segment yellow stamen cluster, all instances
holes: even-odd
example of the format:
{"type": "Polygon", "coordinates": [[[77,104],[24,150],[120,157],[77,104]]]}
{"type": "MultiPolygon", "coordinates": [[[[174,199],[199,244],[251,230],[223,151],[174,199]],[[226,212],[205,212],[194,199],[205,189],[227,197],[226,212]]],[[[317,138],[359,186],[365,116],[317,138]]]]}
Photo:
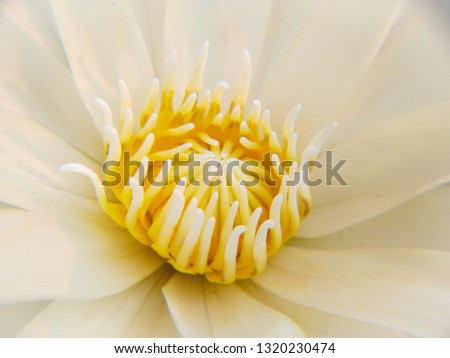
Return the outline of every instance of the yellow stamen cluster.
{"type": "MultiPolygon", "coordinates": [[[[300,159],[296,155],[297,135],[294,131],[294,123],[301,106],[296,106],[286,118],[281,140],[271,127],[269,111],[261,111],[260,101],[254,101],[247,115],[243,115],[250,79],[250,56],[244,52],[244,72],[228,111],[222,108],[221,95],[228,85],[220,81],[212,93],[207,91],[199,98],[209,44],[204,44],[193,75],[186,88],[184,99],[177,109],[173,108],[174,86],[174,70],[170,71],[161,93],[157,79],[153,82],[147,102],[138,122],[134,119],[129,92],[124,81],[119,81],[122,105],[119,131],[112,124],[111,112],[106,101],[98,100],[105,117],[105,139],[106,163],[118,163],[117,171],[124,175],[130,169],[130,180],[122,180],[109,188],[118,202],[108,202],[104,186],[91,170],[79,164],[66,164],[64,169],[86,174],[92,181],[100,204],[105,212],[143,244],[150,246],[178,271],[191,274],[204,274],[209,281],[227,283],[262,272],[266,265],[267,257],[275,253],[297,230],[303,217],[309,212],[311,204],[308,187],[301,180],[294,185],[286,185],[318,151],[317,143],[308,146],[300,159]],[[255,185],[244,185],[250,174],[242,168],[246,161],[263,162],[268,152],[274,164],[270,167],[253,166],[251,176],[258,179],[255,185]],[[208,177],[215,185],[204,181],[204,170],[206,163],[213,162],[214,173],[208,177]],[[179,160],[195,162],[199,164],[193,167],[179,165],[179,160]],[[292,163],[280,171],[280,163],[285,161],[292,163]],[[139,164],[128,167],[124,158],[139,164]],[[188,177],[195,179],[196,183],[189,181],[188,177]]],[[[113,173],[104,173],[103,184],[114,178],[113,173]]],[[[323,132],[314,140],[321,142],[323,132]]]]}

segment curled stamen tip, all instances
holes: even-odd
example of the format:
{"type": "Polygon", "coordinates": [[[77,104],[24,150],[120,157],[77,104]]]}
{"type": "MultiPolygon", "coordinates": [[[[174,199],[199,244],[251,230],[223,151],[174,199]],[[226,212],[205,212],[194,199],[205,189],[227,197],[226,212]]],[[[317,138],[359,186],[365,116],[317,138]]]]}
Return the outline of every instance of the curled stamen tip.
{"type": "Polygon", "coordinates": [[[61,165],[59,169],[60,171],[67,172],[75,172],[79,171],[80,167],[80,164],[74,163],[66,163],[62,165],[61,165]]]}
{"type": "Polygon", "coordinates": [[[211,93],[208,89],[198,101],[197,104],[197,108],[202,110],[206,110],[210,102],[211,98],[211,93]]]}
{"type": "Polygon", "coordinates": [[[209,42],[207,39],[203,44],[201,48],[200,52],[203,54],[208,51],[209,47],[209,42]]]}
{"type": "MultiPolygon", "coordinates": [[[[267,259],[291,234],[309,208],[303,209],[303,202],[310,203],[301,182],[292,190],[287,183],[297,169],[295,118],[301,110],[301,103],[293,107],[284,127],[284,132],[278,133],[272,128],[270,111],[264,108],[257,98],[247,103],[252,67],[250,52],[247,48],[237,55],[241,70],[234,79],[232,93],[224,92],[231,88],[226,81],[216,82],[212,90],[202,89],[210,41],[203,41],[190,78],[176,78],[178,55],[176,51],[166,51],[165,77],[161,82],[153,78],[143,111],[131,110],[130,88],[122,78],[118,79],[120,90],[120,125],[115,128],[116,118],[110,114],[112,109],[104,99],[95,96],[94,101],[100,106],[100,130],[104,129],[104,150],[108,161],[116,160],[125,166],[125,151],[131,151],[131,160],[143,165],[144,177],[139,169],[129,175],[126,186],[107,193],[115,196],[124,208],[107,201],[106,194],[107,185],[102,185],[102,177],[83,165],[70,163],[61,166],[61,171],[76,172],[88,176],[91,180],[102,208],[122,226],[127,227],[133,236],[150,246],[182,272],[206,275],[209,281],[230,283],[260,272],[266,267],[267,259]],[[268,153],[277,166],[283,159],[294,159],[295,163],[277,176],[276,189],[270,190],[264,182],[255,188],[247,184],[248,175],[234,164],[252,158],[260,159],[260,153],[268,153]],[[202,183],[197,189],[185,171],[180,175],[176,153],[192,158],[203,166],[210,162],[215,169],[211,176],[211,184],[202,183]],[[159,162],[158,167],[149,170],[151,161],[159,162]],[[178,86],[185,82],[184,91],[178,92],[178,86]],[[162,190],[157,183],[162,181],[167,186],[162,190]],[[149,178],[156,173],[156,178],[149,178]],[[217,189],[217,178],[220,185],[217,189]]],[[[317,146],[338,122],[334,122],[308,145],[317,146]]],[[[313,158],[315,153],[309,147],[303,158],[313,158]]],[[[202,173],[194,169],[195,180],[199,180],[202,173]]],[[[103,175],[109,180],[113,175],[103,175]]]]}
{"type": "Polygon", "coordinates": [[[93,98],[95,99],[94,100],[98,105],[102,106],[108,103],[102,98],[97,96],[93,98]]]}
{"type": "Polygon", "coordinates": [[[244,48],[243,53],[245,63],[249,63],[250,65],[251,61],[251,57],[249,52],[247,48],[244,48]]]}
{"type": "Polygon", "coordinates": [[[236,105],[232,111],[231,116],[231,121],[234,122],[240,122],[241,116],[241,109],[239,105],[236,105]]]}
{"type": "Polygon", "coordinates": [[[132,189],[138,187],[139,185],[139,183],[137,179],[133,177],[129,178],[128,186],[129,185],[132,189]]]}
{"type": "Polygon", "coordinates": [[[112,125],[112,117],[111,110],[108,103],[102,98],[100,97],[94,97],[94,100],[100,108],[101,111],[103,115],[104,121],[104,125],[112,125]]]}
{"type": "Polygon", "coordinates": [[[223,90],[228,90],[229,88],[229,84],[227,82],[223,81],[219,81],[217,84],[217,87],[223,90]]]}
{"type": "Polygon", "coordinates": [[[298,112],[300,112],[302,108],[302,104],[298,103],[300,104],[296,104],[293,108],[293,111],[298,112]]]}
{"type": "Polygon", "coordinates": [[[257,207],[254,211],[254,215],[258,216],[262,213],[262,209],[261,207],[257,207]]]}
{"type": "Polygon", "coordinates": [[[307,147],[306,150],[307,151],[311,153],[317,153],[321,150],[319,148],[314,145],[311,145],[307,147]]]}
{"type": "Polygon", "coordinates": [[[129,89],[126,83],[123,79],[119,78],[118,80],[119,88],[122,97],[125,102],[125,105],[129,105],[130,100],[130,96],[129,89]]]}
{"type": "Polygon", "coordinates": [[[115,127],[110,124],[105,124],[104,129],[105,133],[111,134],[115,134],[118,133],[115,127]]]}
{"type": "Polygon", "coordinates": [[[118,78],[118,83],[120,88],[125,88],[127,87],[126,83],[122,78],[118,78]]]}

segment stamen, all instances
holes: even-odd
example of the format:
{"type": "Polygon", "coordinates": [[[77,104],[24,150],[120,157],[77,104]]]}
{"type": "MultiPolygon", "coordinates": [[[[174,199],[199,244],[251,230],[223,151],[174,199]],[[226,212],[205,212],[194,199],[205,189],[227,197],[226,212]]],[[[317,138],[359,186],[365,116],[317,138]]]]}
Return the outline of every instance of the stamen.
{"type": "MultiPolygon", "coordinates": [[[[251,64],[249,53],[245,49],[241,79],[233,94],[231,104],[227,109],[223,107],[222,94],[229,87],[226,82],[220,81],[213,91],[206,90],[200,99],[209,46],[207,41],[201,49],[196,65],[185,89],[184,96],[178,109],[173,108],[176,75],[177,53],[173,53],[162,90],[157,79],[152,81],[146,102],[141,112],[134,116],[131,107],[131,96],[125,81],[119,80],[120,99],[119,130],[115,128],[110,105],[100,98],[95,99],[102,111],[105,149],[105,163],[115,163],[122,180],[117,186],[103,186],[99,177],[90,169],[80,164],[66,164],[60,169],[83,174],[91,180],[98,202],[103,210],[142,244],[150,246],[178,271],[191,274],[201,274],[213,282],[229,283],[261,273],[266,268],[268,257],[276,253],[289,238],[296,233],[301,222],[311,209],[311,193],[302,176],[304,170],[309,170],[308,163],[316,157],[324,142],[336,125],[332,124],[317,133],[300,156],[296,151],[298,135],[295,131],[295,121],[301,109],[300,105],[295,106],[287,116],[282,129],[281,138],[272,128],[269,109],[263,111],[260,101],[254,100],[246,116],[247,98],[250,86],[251,64]],[[274,162],[270,168],[265,167],[266,154],[274,162]],[[114,196],[117,202],[108,201],[109,195],[114,196]],[[285,168],[286,161],[292,163],[285,168]]],[[[103,176],[104,182],[114,178],[108,171],[103,176]]]]}
{"type": "Polygon", "coordinates": [[[181,271],[188,269],[188,265],[190,257],[200,237],[201,230],[203,226],[204,218],[204,214],[201,209],[197,209],[192,223],[185,238],[183,239],[182,246],[178,253],[176,257],[175,265],[174,266],[181,271]]]}
{"type": "Polygon", "coordinates": [[[132,161],[138,161],[140,160],[149,153],[153,145],[154,141],[155,138],[153,133],[149,133],[151,134],[148,134],[144,141],[137,151],[135,152],[131,158],[132,161]]]}
{"type": "Polygon", "coordinates": [[[157,113],[152,113],[145,124],[144,125],[141,130],[137,133],[137,137],[139,138],[143,138],[147,136],[150,132],[154,130],[156,126],[158,115],[157,113]]]}
{"type": "Polygon", "coordinates": [[[239,105],[235,106],[231,114],[231,119],[230,117],[231,122],[239,123],[241,120],[241,110],[239,105]]]}
{"type": "Polygon", "coordinates": [[[130,108],[126,108],[128,109],[125,109],[124,119],[122,123],[122,126],[120,134],[120,139],[122,143],[125,143],[129,141],[133,132],[134,121],[133,116],[132,110],[130,108]]]}
{"type": "Polygon", "coordinates": [[[96,96],[95,100],[99,106],[102,112],[104,118],[104,122],[103,124],[104,126],[108,125],[112,126],[113,124],[112,119],[112,115],[110,107],[106,101],[101,98],[97,97],[96,96]]]}
{"type": "Polygon", "coordinates": [[[295,124],[295,120],[296,120],[301,110],[301,105],[298,104],[292,109],[286,118],[283,127],[282,131],[284,140],[287,142],[290,138],[291,137],[292,133],[294,133],[295,124]]]}
{"type": "Polygon", "coordinates": [[[208,144],[214,147],[218,147],[220,143],[215,139],[214,139],[208,135],[208,134],[204,132],[200,132],[198,135],[201,140],[207,144],[208,144]]]}
{"type": "Polygon", "coordinates": [[[212,96],[212,104],[217,105],[220,111],[221,96],[222,97],[224,91],[228,90],[229,86],[226,82],[222,81],[220,81],[216,86],[212,96]]]}
{"type": "Polygon", "coordinates": [[[195,104],[197,99],[197,95],[196,93],[192,93],[179,108],[179,112],[182,116],[186,116],[187,114],[191,112],[195,104]]]}
{"type": "Polygon", "coordinates": [[[265,136],[269,137],[272,132],[271,126],[270,123],[270,112],[269,110],[265,110],[262,115],[261,118],[261,128],[265,136]]]}
{"type": "Polygon", "coordinates": [[[149,94],[147,98],[146,104],[145,104],[141,118],[140,125],[141,127],[146,124],[147,123],[145,123],[149,114],[154,112],[155,111],[159,96],[159,89],[160,85],[158,79],[154,79],[151,84],[149,94]]]}
{"type": "Polygon", "coordinates": [[[105,134],[105,140],[109,147],[107,157],[107,161],[120,161],[121,155],[121,144],[119,136],[117,131],[114,127],[107,125],[104,130],[105,134]]]}
{"type": "Polygon", "coordinates": [[[106,211],[107,202],[105,190],[101,183],[99,178],[95,172],[85,166],[81,164],[73,163],[69,163],[62,165],[60,169],[63,171],[78,173],[86,176],[90,179],[95,191],[97,199],[102,209],[106,211]]]}
{"type": "Polygon", "coordinates": [[[236,259],[238,246],[240,237],[247,227],[242,225],[234,228],[229,236],[224,255],[223,276],[224,276],[223,283],[230,283],[235,281],[236,277],[236,259]]]}
{"type": "Polygon", "coordinates": [[[139,185],[138,181],[134,178],[130,178],[129,182],[132,190],[132,200],[126,216],[125,222],[128,229],[132,228],[136,225],[138,218],[139,210],[142,205],[143,201],[143,191],[142,186],[139,185]]]}
{"type": "Polygon", "coordinates": [[[204,111],[205,113],[210,105],[211,99],[211,93],[208,89],[198,101],[197,104],[197,110],[202,112],[204,111]]]}
{"type": "Polygon", "coordinates": [[[261,102],[257,100],[255,100],[252,105],[251,111],[250,112],[248,118],[249,123],[256,127],[258,126],[261,109],[261,102]]]}
{"type": "Polygon", "coordinates": [[[273,220],[267,220],[259,228],[256,236],[255,241],[253,252],[253,258],[255,262],[256,273],[261,273],[264,269],[266,265],[267,259],[267,253],[266,255],[267,247],[267,243],[266,239],[268,230],[274,228],[276,224],[273,220]]]}
{"type": "Polygon", "coordinates": [[[246,102],[249,89],[251,73],[251,62],[250,55],[248,50],[244,50],[243,55],[243,64],[241,77],[240,82],[235,93],[233,97],[233,102],[239,105],[244,106],[246,102]]]}

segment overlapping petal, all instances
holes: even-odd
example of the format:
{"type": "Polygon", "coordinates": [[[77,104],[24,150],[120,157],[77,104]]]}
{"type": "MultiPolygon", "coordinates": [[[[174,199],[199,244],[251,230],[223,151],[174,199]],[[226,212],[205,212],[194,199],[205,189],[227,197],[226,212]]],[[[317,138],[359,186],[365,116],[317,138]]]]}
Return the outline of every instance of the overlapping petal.
{"type": "Polygon", "coordinates": [[[16,336],[27,337],[91,337],[95,338],[102,337],[174,337],[179,336],[172,322],[161,292],[161,287],[171,273],[167,270],[163,270],[157,274],[152,275],[137,284],[118,294],[95,300],[57,301],[50,304],[37,316],[18,332],[16,336]]]}
{"type": "Polygon", "coordinates": [[[92,117],[100,132],[103,132],[104,120],[95,98],[99,97],[107,101],[115,115],[113,119],[117,121],[120,105],[118,86],[118,78],[123,79],[128,85],[132,100],[132,108],[135,114],[139,114],[145,102],[153,75],[152,67],[147,49],[141,32],[135,18],[131,5],[125,1],[111,2],[106,0],[94,1],[58,1],[52,2],[55,19],[67,56],[74,82],[92,117]]]}
{"type": "Polygon", "coordinates": [[[417,249],[379,249],[315,250],[290,247],[279,252],[270,262],[270,266],[264,274],[253,279],[261,287],[290,301],[316,309],[384,326],[418,336],[445,337],[450,334],[450,289],[448,285],[450,278],[450,253],[441,251],[417,249]]]}
{"type": "MultiPolygon", "coordinates": [[[[324,235],[358,223],[380,214],[435,186],[446,183],[450,180],[448,166],[444,164],[449,162],[450,144],[448,137],[450,126],[448,115],[450,111],[450,100],[415,110],[405,114],[378,121],[358,131],[335,145],[332,152],[335,163],[342,159],[347,161],[339,172],[348,185],[341,185],[333,178],[332,186],[324,184],[311,188],[315,206],[310,217],[299,230],[299,236],[315,237],[324,235]]],[[[323,155],[318,160],[326,165],[323,155]]]]}
{"type": "Polygon", "coordinates": [[[450,50],[444,44],[446,29],[430,15],[418,17],[419,30],[409,31],[413,26],[395,23],[405,9],[403,1],[288,1],[211,2],[197,1],[55,1],[38,3],[18,2],[1,13],[2,47],[9,49],[0,55],[0,66],[4,68],[0,92],[0,313],[5,316],[0,325],[0,335],[84,337],[149,336],[221,337],[376,336],[450,336],[450,265],[448,234],[448,186],[408,200],[448,181],[450,97],[450,50]],[[114,122],[119,111],[118,78],[124,79],[130,88],[134,113],[140,113],[152,77],[164,78],[169,53],[175,49],[179,52],[179,80],[186,83],[199,49],[205,40],[210,40],[210,60],[206,72],[206,86],[212,88],[218,80],[237,81],[244,48],[248,48],[253,60],[254,75],[251,90],[272,112],[278,130],[289,108],[300,101],[305,108],[299,122],[300,146],[304,146],[315,132],[334,120],[341,120],[341,126],[330,141],[335,158],[349,160],[341,173],[350,186],[323,186],[313,189],[314,209],[298,234],[305,238],[291,242],[269,261],[268,271],[247,282],[231,285],[214,285],[200,278],[174,273],[152,250],[139,244],[101,212],[86,178],[69,177],[58,170],[63,162],[74,161],[95,168],[103,154],[100,134],[105,123],[94,97],[104,97],[112,107],[114,122]]]}
{"type": "Polygon", "coordinates": [[[180,334],[185,337],[294,337],[305,336],[300,328],[289,318],[256,300],[235,285],[219,285],[208,283],[200,277],[192,277],[176,274],[163,288],[169,309],[180,334]]]}
{"type": "MultiPolygon", "coordinates": [[[[2,208],[0,217],[1,237],[0,244],[1,248],[0,253],[1,268],[0,273],[0,302],[4,303],[56,299],[84,299],[102,297],[122,291],[159,269],[164,262],[150,249],[145,248],[130,237],[127,232],[120,228],[100,210],[93,199],[90,203],[80,197],[79,203],[63,204],[66,208],[60,215],[10,208],[2,208]]],[[[64,200],[65,196],[61,192],[54,195],[60,200],[64,200]]],[[[50,200],[46,205],[53,205],[50,200]]]]}
{"type": "Polygon", "coordinates": [[[339,249],[350,248],[418,248],[450,251],[450,241],[448,237],[450,230],[450,224],[448,217],[450,210],[450,185],[445,185],[425,193],[405,203],[398,207],[372,219],[325,236],[309,239],[298,239],[292,240],[288,243],[298,247],[339,249]]]}

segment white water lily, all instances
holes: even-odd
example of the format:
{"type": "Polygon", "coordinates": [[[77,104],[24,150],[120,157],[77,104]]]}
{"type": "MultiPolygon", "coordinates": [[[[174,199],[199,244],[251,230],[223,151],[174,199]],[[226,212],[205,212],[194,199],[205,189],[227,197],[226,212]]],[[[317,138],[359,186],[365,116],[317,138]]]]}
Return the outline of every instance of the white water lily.
{"type": "Polygon", "coordinates": [[[99,1],[2,2],[1,20],[0,147],[0,248],[0,336],[76,336],[80,337],[217,336],[340,336],[361,337],[450,336],[450,291],[449,182],[450,49],[447,43],[448,29],[439,8],[413,1],[247,1],[99,1]],[[104,156],[103,114],[97,101],[108,104],[114,119],[121,115],[118,78],[129,88],[132,114],[142,113],[153,78],[166,79],[171,51],[178,50],[177,86],[187,84],[204,41],[209,39],[209,56],[202,89],[213,89],[217,81],[228,80],[231,89],[239,88],[243,49],[248,49],[253,67],[248,99],[258,99],[271,111],[272,125],[280,130],[286,115],[295,104],[302,103],[302,112],[295,126],[299,150],[303,150],[315,134],[338,119],[340,124],[325,144],[336,157],[348,160],[341,174],[350,184],[312,187],[313,209],[296,234],[268,262],[263,273],[227,285],[208,282],[203,276],[178,273],[149,247],[141,244],[103,212],[88,179],[59,171],[61,166],[71,161],[100,172],[104,156]]]}

